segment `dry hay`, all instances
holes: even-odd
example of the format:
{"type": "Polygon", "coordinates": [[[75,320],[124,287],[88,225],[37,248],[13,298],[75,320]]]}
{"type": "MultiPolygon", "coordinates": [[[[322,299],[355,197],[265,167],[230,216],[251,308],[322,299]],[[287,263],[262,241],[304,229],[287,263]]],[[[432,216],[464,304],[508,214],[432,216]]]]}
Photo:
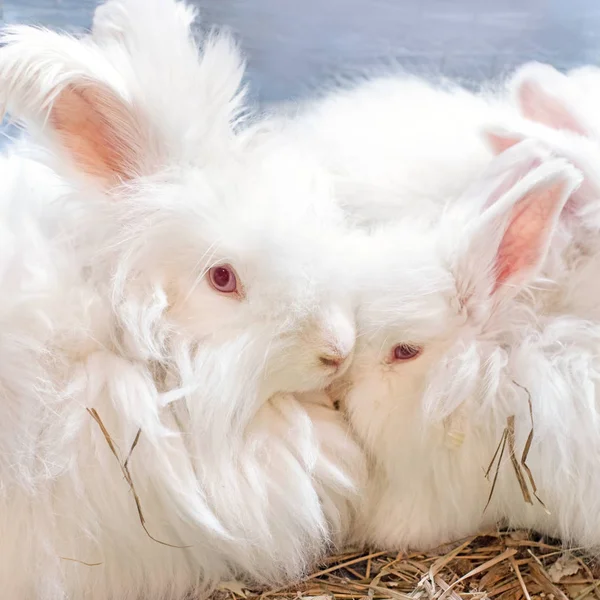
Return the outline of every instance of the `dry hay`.
{"type": "Polygon", "coordinates": [[[239,583],[223,584],[217,594],[223,600],[275,600],[281,598],[323,600],[347,599],[368,600],[386,599],[399,600],[485,600],[569,600],[600,599],[600,564],[590,555],[578,549],[566,550],[557,544],[519,531],[515,532],[497,532],[471,538],[433,552],[392,554],[383,552],[361,553],[349,553],[329,558],[320,569],[298,584],[285,588],[260,593],[245,589],[239,583]]]}

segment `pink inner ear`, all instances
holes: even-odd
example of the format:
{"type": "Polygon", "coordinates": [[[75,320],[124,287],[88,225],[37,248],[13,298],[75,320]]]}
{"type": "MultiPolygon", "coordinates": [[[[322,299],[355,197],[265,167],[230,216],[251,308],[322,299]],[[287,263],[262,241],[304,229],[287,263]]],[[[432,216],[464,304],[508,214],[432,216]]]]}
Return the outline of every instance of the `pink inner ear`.
{"type": "Polygon", "coordinates": [[[508,225],[497,253],[495,269],[496,279],[494,290],[516,277],[524,277],[538,266],[544,257],[559,203],[562,200],[565,182],[561,181],[541,189],[532,191],[523,197],[514,208],[508,225]]]}
{"type": "Polygon", "coordinates": [[[74,160],[78,168],[88,175],[101,180],[107,185],[113,185],[134,176],[140,164],[140,156],[141,152],[139,140],[140,128],[137,124],[132,109],[110,91],[99,86],[68,87],[60,93],[53,105],[50,115],[50,122],[59,135],[61,143],[74,160]]]}
{"type": "MultiPolygon", "coordinates": [[[[491,148],[496,154],[500,154],[526,139],[516,133],[503,133],[485,132],[485,136],[491,148]]],[[[576,211],[577,199],[584,194],[592,194],[590,185],[584,180],[579,189],[575,191],[566,204],[564,208],[564,213],[572,214],[576,211]]],[[[504,185],[500,187],[490,197],[484,206],[486,208],[490,206],[502,196],[511,186],[527,173],[528,169],[524,168],[504,185]]],[[[580,168],[575,160],[571,160],[575,167],[580,168]]],[[[530,163],[534,166],[539,166],[540,160],[534,164],[530,163]]]]}
{"type": "Polygon", "coordinates": [[[523,140],[523,137],[515,133],[513,134],[502,134],[490,132],[484,134],[491,148],[496,154],[500,154],[523,140]]]}
{"type": "Polygon", "coordinates": [[[583,136],[588,136],[586,129],[561,101],[555,97],[550,95],[535,81],[526,80],[521,83],[518,93],[519,103],[524,117],[530,120],[541,123],[551,128],[561,130],[567,130],[583,136]]]}

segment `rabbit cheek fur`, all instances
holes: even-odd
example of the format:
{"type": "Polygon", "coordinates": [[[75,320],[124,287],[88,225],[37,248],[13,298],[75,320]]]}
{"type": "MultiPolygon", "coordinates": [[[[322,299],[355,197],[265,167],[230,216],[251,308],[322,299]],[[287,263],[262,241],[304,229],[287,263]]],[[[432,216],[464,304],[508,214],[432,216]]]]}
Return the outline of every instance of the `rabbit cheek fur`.
{"type": "MultiPolygon", "coordinates": [[[[302,406],[291,393],[330,384],[337,371],[319,359],[333,353],[342,359],[351,355],[355,334],[348,290],[334,267],[338,249],[336,219],[313,172],[293,150],[236,136],[232,127],[239,110],[240,59],[227,36],[208,39],[200,57],[187,29],[189,24],[170,0],[153,0],[143,8],[157,18],[150,30],[166,32],[160,51],[172,60],[153,63],[152,52],[120,55],[116,41],[105,53],[93,43],[30,28],[12,28],[0,52],[0,92],[12,115],[27,123],[54,173],[60,174],[53,192],[26,186],[28,173],[10,175],[15,185],[3,199],[9,205],[2,218],[4,252],[0,272],[6,294],[0,295],[0,373],[3,396],[0,406],[0,579],[6,597],[22,600],[181,598],[237,576],[262,584],[278,584],[297,577],[343,536],[351,516],[363,460],[337,413],[313,402],[302,406]],[[241,288],[235,296],[216,293],[205,274],[216,263],[233,266],[241,288]],[[145,528],[122,468],[131,450],[128,466],[142,508],[145,528]]],[[[125,12],[140,9],[134,0],[117,3],[125,12]]]]}
{"type": "MultiPolygon", "coordinates": [[[[358,316],[359,338],[355,361],[347,377],[350,389],[343,402],[355,432],[362,441],[373,465],[356,537],[382,547],[427,548],[472,534],[501,520],[513,526],[531,528],[564,538],[565,543],[598,547],[598,428],[600,424],[597,404],[599,315],[579,315],[565,299],[588,291],[565,290],[562,304],[548,303],[545,289],[557,283],[537,277],[568,196],[578,188],[579,176],[563,162],[548,158],[531,162],[528,146],[519,145],[498,158],[502,161],[515,161],[512,174],[494,192],[493,185],[478,199],[468,195],[447,207],[436,226],[408,220],[375,232],[374,254],[365,267],[376,295],[365,293],[358,316]],[[527,462],[549,514],[531,494],[532,505],[525,502],[506,447],[491,502],[485,511],[495,469],[487,480],[485,475],[511,416],[515,420],[515,452],[519,461],[532,425],[529,413],[528,393],[531,399],[535,434],[527,462]],[[422,353],[411,360],[391,360],[396,345],[404,343],[422,348],[422,353]]],[[[483,180],[486,185],[498,175],[495,160],[483,180]]]]}

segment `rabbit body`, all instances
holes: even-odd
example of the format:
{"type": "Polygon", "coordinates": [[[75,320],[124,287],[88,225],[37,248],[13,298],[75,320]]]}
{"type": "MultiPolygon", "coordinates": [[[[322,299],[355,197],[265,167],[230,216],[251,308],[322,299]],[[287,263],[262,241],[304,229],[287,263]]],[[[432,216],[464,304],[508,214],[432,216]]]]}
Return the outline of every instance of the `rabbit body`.
{"type": "Polygon", "coordinates": [[[477,94],[450,83],[433,83],[410,75],[391,75],[377,77],[324,93],[322,97],[286,110],[283,117],[274,123],[297,143],[306,145],[330,174],[337,200],[356,224],[367,226],[410,215],[422,217],[439,211],[440,205],[457,196],[482,172],[494,155],[482,134],[487,124],[509,122],[516,118],[516,112],[500,90],[477,94]]]}
{"type": "Polygon", "coordinates": [[[170,0],[114,0],[105,5],[136,26],[103,44],[22,26],[7,31],[0,54],[0,98],[12,116],[26,124],[33,138],[1,159],[2,244],[0,310],[0,580],[4,596],[13,600],[179,599],[211,590],[221,581],[238,577],[261,585],[280,584],[296,578],[347,534],[364,462],[340,415],[326,406],[298,401],[302,392],[323,388],[345,369],[354,344],[354,324],[346,280],[333,269],[337,254],[346,254],[338,213],[326,197],[330,191],[314,162],[287,144],[260,139],[239,130],[241,61],[228,36],[206,37],[201,55],[188,31],[194,11],[170,0]],[[217,265],[237,286],[219,293],[211,274],[217,265]],[[154,61],[156,36],[161,37],[161,62],[154,61]]]}
{"type": "MultiPolygon", "coordinates": [[[[471,290],[472,281],[502,273],[497,264],[509,251],[499,249],[495,261],[475,256],[489,251],[482,239],[474,250],[464,251],[472,234],[469,223],[454,215],[474,200],[457,199],[434,224],[407,217],[394,228],[394,241],[389,240],[389,232],[373,234],[388,241],[371,261],[370,275],[376,287],[381,280],[378,297],[364,293],[359,314],[359,346],[348,378],[349,390],[344,402],[353,427],[373,462],[370,484],[356,536],[382,547],[428,548],[480,532],[502,521],[510,526],[534,529],[577,545],[598,546],[600,534],[596,519],[600,476],[596,454],[600,451],[598,391],[600,314],[597,306],[599,257],[574,253],[558,222],[536,277],[519,283],[488,283],[488,295],[471,290]],[[421,353],[412,360],[395,360],[393,352],[398,347],[418,348],[421,353]]],[[[511,239],[514,265],[530,256],[520,240],[511,239]]],[[[493,230],[489,232],[489,245],[494,246],[493,230]]]]}

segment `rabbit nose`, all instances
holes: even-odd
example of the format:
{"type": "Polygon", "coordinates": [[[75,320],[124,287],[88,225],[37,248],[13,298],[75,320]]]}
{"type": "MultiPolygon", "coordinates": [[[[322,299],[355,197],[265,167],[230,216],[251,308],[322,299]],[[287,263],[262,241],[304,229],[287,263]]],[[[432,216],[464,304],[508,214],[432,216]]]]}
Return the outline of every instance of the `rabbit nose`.
{"type": "Polygon", "coordinates": [[[339,368],[341,365],[344,359],[340,357],[325,355],[319,357],[320,362],[324,365],[328,367],[332,367],[339,368]]]}
{"type": "Polygon", "coordinates": [[[335,368],[336,371],[343,365],[348,355],[344,355],[339,352],[333,352],[331,353],[323,354],[318,358],[321,364],[329,368],[335,368]]]}
{"type": "Polygon", "coordinates": [[[353,313],[334,306],[324,312],[318,324],[317,332],[319,343],[315,353],[321,367],[327,369],[330,375],[335,373],[337,376],[350,362],[349,358],[353,353],[356,335],[353,313]]]}

